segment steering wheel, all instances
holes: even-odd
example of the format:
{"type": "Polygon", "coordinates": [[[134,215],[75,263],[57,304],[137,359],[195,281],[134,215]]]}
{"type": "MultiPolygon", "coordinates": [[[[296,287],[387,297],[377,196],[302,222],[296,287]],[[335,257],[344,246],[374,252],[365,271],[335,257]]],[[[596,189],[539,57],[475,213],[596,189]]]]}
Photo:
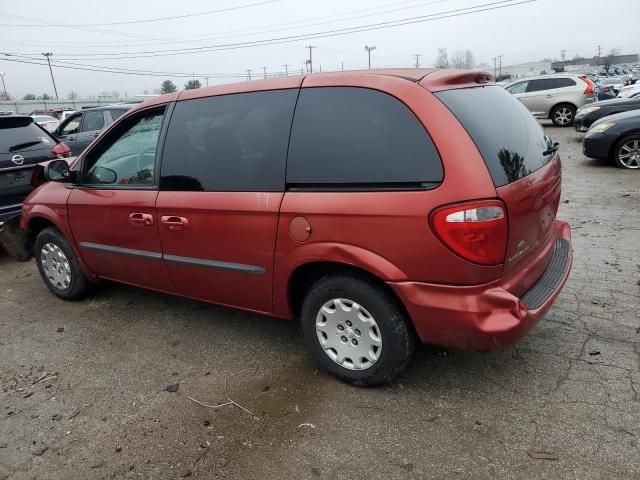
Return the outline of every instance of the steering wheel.
{"type": "Polygon", "coordinates": [[[151,164],[151,170],[153,170],[153,166],[155,158],[155,154],[156,146],[155,145],[144,148],[140,152],[136,160],[136,173],[146,170],[148,170],[151,164]],[[149,153],[153,153],[153,158],[149,166],[148,162],[144,163],[144,157],[148,155],[149,153]]]}

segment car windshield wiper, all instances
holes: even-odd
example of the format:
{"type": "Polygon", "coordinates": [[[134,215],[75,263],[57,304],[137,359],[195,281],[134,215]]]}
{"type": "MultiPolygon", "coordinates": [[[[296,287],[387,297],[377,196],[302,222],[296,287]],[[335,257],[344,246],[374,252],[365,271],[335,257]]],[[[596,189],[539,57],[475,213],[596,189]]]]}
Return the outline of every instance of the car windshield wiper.
{"type": "Polygon", "coordinates": [[[9,149],[9,152],[13,152],[19,150],[41,143],[41,141],[29,141],[31,142],[27,142],[11,146],[9,149]]]}
{"type": "Polygon", "coordinates": [[[543,151],[543,153],[541,153],[545,156],[552,154],[558,151],[559,147],[558,148],[559,144],[560,143],[556,142],[552,144],[548,144],[548,146],[547,150],[543,151]]]}

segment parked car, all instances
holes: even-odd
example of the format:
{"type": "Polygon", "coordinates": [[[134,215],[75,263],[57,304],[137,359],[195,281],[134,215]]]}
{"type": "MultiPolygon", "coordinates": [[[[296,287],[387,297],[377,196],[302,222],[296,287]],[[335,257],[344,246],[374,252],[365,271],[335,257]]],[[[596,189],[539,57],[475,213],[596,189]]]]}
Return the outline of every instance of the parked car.
{"type": "Polygon", "coordinates": [[[597,88],[594,82],[585,76],[564,75],[547,75],[518,80],[505,87],[508,92],[512,94],[529,109],[532,114],[538,118],[551,119],[555,126],[566,127],[573,125],[576,110],[581,107],[597,101],[597,88]]]}
{"type": "Polygon", "coordinates": [[[63,112],[73,110],[67,107],[62,108],[42,109],[37,109],[31,112],[29,116],[41,115],[50,116],[60,120],[63,112]]]}
{"type": "Polygon", "coordinates": [[[556,148],[530,113],[501,87],[490,84],[490,73],[428,69],[408,69],[291,77],[184,91],[151,99],[121,117],[69,167],[65,162],[52,161],[46,168],[47,182],[28,198],[21,219],[45,284],[56,296],[71,300],[87,295],[91,281],[107,279],[283,318],[299,318],[307,344],[321,367],[345,381],[369,385],[386,383],[409,362],[417,339],[430,343],[486,350],[515,343],[532,328],[551,305],[568,277],[572,256],[569,224],[555,218],[560,198],[561,162],[556,148]]]}
{"type": "Polygon", "coordinates": [[[47,130],[47,131],[52,132],[59,126],[60,122],[54,117],[43,115],[32,115],[32,117],[36,123],[47,130]]]}
{"type": "Polygon", "coordinates": [[[583,151],[586,156],[597,159],[609,161],[619,168],[632,169],[640,169],[640,110],[635,110],[609,116],[596,121],[586,133],[583,142],[583,151]]]}
{"type": "Polygon", "coordinates": [[[68,148],[57,140],[48,132],[37,124],[32,117],[18,115],[0,116],[0,224],[20,214],[22,201],[32,189],[31,178],[34,167],[40,162],[57,158],[69,154],[68,148]]]}
{"type": "Polygon", "coordinates": [[[622,87],[617,96],[619,98],[631,98],[635,97],[640,96],[640,84],[633,84],[622,87]]]}
{"type": "Polygon", "coordinates": [[[627,98],[621,99],[615,98],[615,99],[599,102],[594,105],[590,105],[583,107],[577,111],[574,125],[574,129],[579,132],[586,132],[593,123],[597,120],[604,117],[622,112],[640,109],[640,98],[627,98]]]}
{"type": "Polygon", "coordinates": [[[58,128],[53,131],[54,135],[63,141],[71,150],[74,156],[80,154],[105,128],[111,124],[128,110],[134,106],[134,104],[119,104],[115,105],[91,108],[75,112],[60,124],[58,128]]]}
{"type": "Polygon", "coordinates": [[[620,91],[626,84],[626,80],[621,77],[608,77],[600,80],[599,85],[602,86],[606,86],[612,88],[617,95],[620,91]]]}
{"type": "Polygon", "coordinates": [[[598,98],[598,102],[599,101],[609,100],[615,98],[617,94],[612,87],[598,84],[597,94],[598,98]]]}
{"type": "Polygon", "coordinates": [[[62,122],[68,118],[70,116],[75,113],[76,113],[75,110],[68,110],[70,111],[65,111],[61,113],[60,123],[61,122],[62,122]]]}

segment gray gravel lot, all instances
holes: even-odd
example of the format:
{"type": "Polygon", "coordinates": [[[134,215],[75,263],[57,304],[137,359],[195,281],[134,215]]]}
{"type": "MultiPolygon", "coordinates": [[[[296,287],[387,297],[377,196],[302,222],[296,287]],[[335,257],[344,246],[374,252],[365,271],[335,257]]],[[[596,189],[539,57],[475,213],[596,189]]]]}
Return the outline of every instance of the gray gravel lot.
{"type": "Polygon", "coordinates": [[[561,214],[574,228],[575,263],[569,282],[546,318],[516,347],[490,354],[421,347],[409,369],[392,386],[376,389],[358,389],[343,384],[316,370],[302,343],[300,331],[294,323],[247,314],[133,288],[106,284],[90,300],[67,304],[48,293],[33,262],[21,265],[0,254],[0,479],[189,478],[284,479],[294,478],[369,479],[373,478],[628,479],[640,477],[640,172],[624,171],[584,158],[575,131],[548,127],[549,134],[560,143],[565,172],[561,214]],[[229,379],[229,396],[254,414],[231,405],[215,410],[189,401],[188,396],[210,405],[225,401],[224,378],[243,369],[243,373],[229,379]],[[169,384],[180,384],[176,392],[164,391],[169,384]]]}

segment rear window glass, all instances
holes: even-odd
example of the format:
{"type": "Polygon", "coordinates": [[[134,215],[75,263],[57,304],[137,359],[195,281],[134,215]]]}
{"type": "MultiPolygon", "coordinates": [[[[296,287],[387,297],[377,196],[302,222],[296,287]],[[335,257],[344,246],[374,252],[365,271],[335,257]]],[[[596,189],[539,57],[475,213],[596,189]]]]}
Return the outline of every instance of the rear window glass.
{"type": "Polygon", "coordinates": [[[356,186],[418,186],[423,183],[442,182],[443,174],[442,164],[437,151],[425,129],[412,112],[402,103],[390,95],[370,89],[350,87],[323,87],[302,89],[297,105],[292,129],[287,167],[287,183],[293,186],[356,186]]]}
{"type": "Polygon", "coordinates": [[[53,144],[49,136],[41,129],[33,123],[32,119],[7,119],[0,119],[0,153],[9,153],[20,150],[21,148],[34,147],[41,143],[45,146],[51,147],[53,144]]]}
{"type": "Polygon", "coordinates": [[[442,91],[435,94],[455,115],[470,135],[484,159],[495,185],[500,186],[516,181],[527,176],[547,163],[552,158],[551,154],[544,157],[543,153],[548,147],[543,129],[531,114],[518,100],[497,85],[473,88],[442,91]]]}

